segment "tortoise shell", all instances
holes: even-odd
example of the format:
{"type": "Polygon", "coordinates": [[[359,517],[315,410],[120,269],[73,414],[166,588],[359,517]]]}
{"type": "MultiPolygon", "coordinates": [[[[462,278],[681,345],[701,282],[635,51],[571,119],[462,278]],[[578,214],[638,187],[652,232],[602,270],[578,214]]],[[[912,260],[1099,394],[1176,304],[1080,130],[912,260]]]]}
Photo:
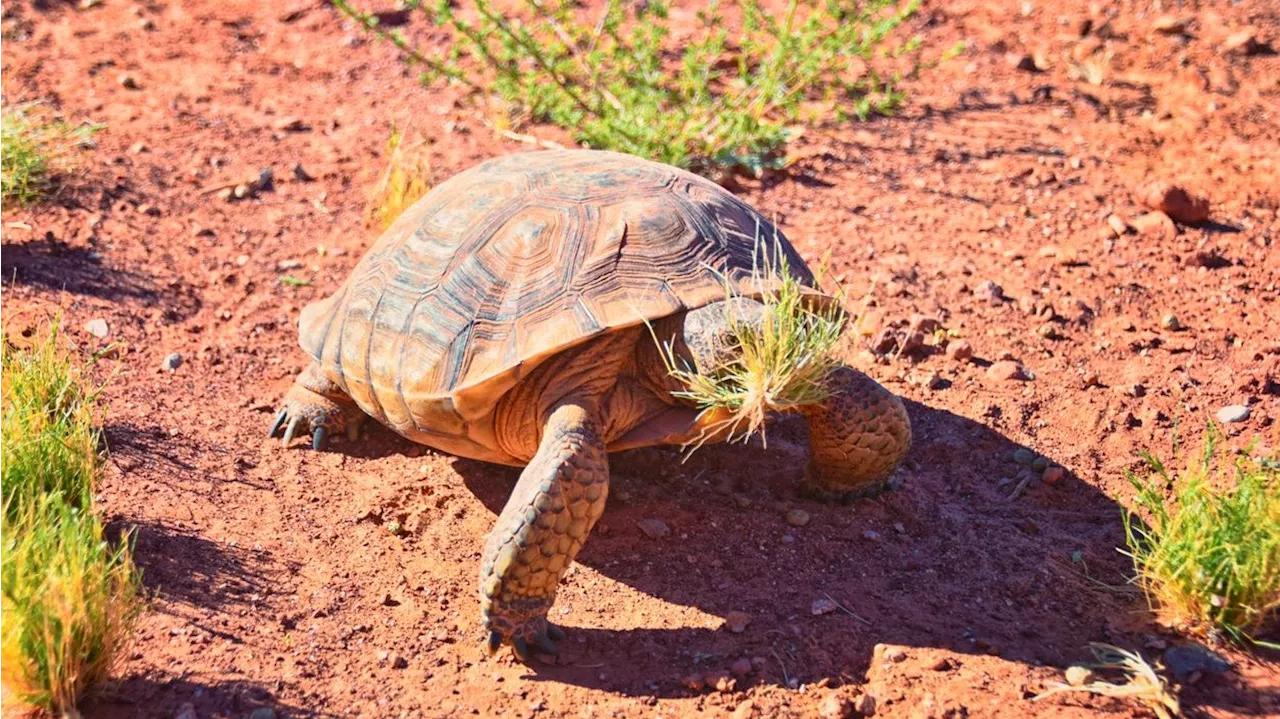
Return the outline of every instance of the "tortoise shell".
{"type": "Polygon", "coordinates": [[[725,299],[727,289],[745,296],[760,296],[763,266],[777,269],[780,251],[791,274],[805,286],[814,288],[814,277],[787,240],[760,214],[720,186],[689,172],[624,154],[585,150],[525,151],[486,161],[441,183],[401,215],[376,242],[333,296],[306,306],[300,317],[300,345],[365,412],[411,439],[467,457],[516,463],[493,448],[493,409],[503,395],[546,358],[612,330],[629,327],[725,299]]]}

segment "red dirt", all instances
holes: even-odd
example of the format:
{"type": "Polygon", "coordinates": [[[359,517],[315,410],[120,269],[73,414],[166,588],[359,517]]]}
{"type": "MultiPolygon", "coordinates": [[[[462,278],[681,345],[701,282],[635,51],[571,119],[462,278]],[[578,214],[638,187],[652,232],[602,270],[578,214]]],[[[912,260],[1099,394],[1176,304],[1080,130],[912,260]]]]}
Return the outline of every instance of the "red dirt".
{"type": "MultiPolygon", "coordinates": [[[[58,308],[82,348],[103,345],[79,328],[99,316],[128,348],[107,391],[110,461],[100,500],[114,528],[137,528],[137,560],[155,597],[115,691],[88,703],[89,717],[172,717],[190,703],[197,717],[238,717],[268,705],[288,716],[815,716],[835,697],[875,696],[878,717],[1146,715],[1132,703],[1074,695],[1027,701],[1097,640],[1145,651],[1185,640],[1156,626],[1139,598],[1085,580],[1121,586],[1127,573],[1118,511],[1132,496],[1123,474],[1144,447],[1167,453],[1176,428],[1190,436],[1221,405],[1250,403],[1251,418],[1228,428],[1234,445],[1256,436],[1274,449],[1280,412],[1280,214],[1280,59],[1222,52],[1223,38],[1251,25],[1262,42],[1280,39],[1280,17],[1269,3],[1200,3],[1184,37],[1152,34],[1156,11],[1129,1],[1108,21],[1082,3],[927,2],[915,24],[930,49],[970,40],[963,56],[907,86],[912,104],[900,117],[807,133],[793,174],[739,188],[815,261],[827,248],[854,297],[869,296],[869,333],[926,312],[971,343],[979,362],[961,363],[935,352],[883,361],[859,351],[853,361],[909,400],[917,438],[899,490],[845,509],[797,498],[803,429],[784,423],[763,447],[707,447],[682,465],[675,450],[649,449],[615,457],[610,508],[564,584],[553,617],[572,631],[560,660],[526,666],[482,652],[475,584],[480,547],[517,471],[442,456],[378,428],[363,442],[316,453],[264,437],[273,406],[304,362],[295,337],[299,309],[334,289],[375,237],[360,217],[391,119],[408,119],[433,140],[432,160],[440,178],[497,154],[530,148],[494,137],[454,92],[422,88],[386,44],[372,43],[325,5],[229,2],[107,3],[84,11],[64,2],[5,6],[5,101],[38,98],[69,116],[107,123],[79,176],[56,201],[4,217],[5,330],[16,333],[58,308]],[[1105,237],[1108,215],[1140,215],[1142,184],[1169,180],[1211,201],[1211,221],[1197,226],[1158,224],[1150,234],[1105,237]],[[1067,468],[1066,478],[1011,498],[1015,449],[1026,446],[1067,468]],[[687,689],[683,677],[728,668],[745,656],[754,666],[729,692],[687,689]],[[276,188],[234,204],[202,190],[240,181],[271,166],[276,188]],[[1071,58],[1098,42],[1111,57],[1101,86],[1071,77],[1071,58]],[[1035,375],[1031,381],[997,380],[984,367],[1007,353],[1035,375]],[[1018,70],[1009,53],[1047,58],[1045,72],[1018,70]],[[656,516],[672,530],[651,540],[636,523],[656,516]],[[846,608],[815,617],[811,603],[828,595],[846,608]],[[1008,298],[994,303],[973,294],[988,279],[1008,298]],[[731,611],[751,617],[741,634],[724,628],[731,611]],[[782,518],[794,506],[813,516],[797,529],[782,518]],[[171,351],[185,358],[174,374],[159,368],[171,351]],[[303,131],[276,130],[284,117],[301,119],[303,131]],[[311,280],[309,288],[279,283],[285,273],[311,280]],[[905,661],[889,661],[880,645],[903,648],[905,661]],[[119,74],[132,74],[140,89],[123,89],[119,74]],[[293,179],[299,161],[317,180],[293,179]],[[1171,312],[1186,329],[1161,328],[1171,312]],[[938,390],[917,380],[936,370],[938,390]]],[[[1280,669],[1261,655],[1221,649],[1236,666],[1182,690],[1190,712],[1208,717],[1277,715],[1280,669]]]]}

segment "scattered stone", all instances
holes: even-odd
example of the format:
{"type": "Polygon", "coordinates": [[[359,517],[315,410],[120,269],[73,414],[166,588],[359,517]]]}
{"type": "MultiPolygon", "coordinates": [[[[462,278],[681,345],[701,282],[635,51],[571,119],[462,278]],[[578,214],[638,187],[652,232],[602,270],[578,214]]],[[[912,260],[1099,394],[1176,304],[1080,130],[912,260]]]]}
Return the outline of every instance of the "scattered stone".
{"type": "Polygon", "coordinates": [[[301,132],[309,129],[301,119],[294,117],[284,117],[277,120],[273,125],[274,129],[287,132],[301,132]]]}
{"type": "Polygon", "coordinates": [[[953,666],[947,657],[940,657],[928,666],[933,671],[943,672],[951,670],[953,666]]]}
{"type": "Polygon", "coordinates": [[[1172,219],[1162,211],[1155,211],[1135,217],[1131,222],[1132,227],[1139,235],[1148,236],[1170,240],[1176,237],[1178,230],[1172,219]]]}
{"type": "Polygon", "coordinates": [[[1228,36],[1221,45],[1222,52],[1229,54],[1238,54],[1246,56],[1266,54],[1271,51],[1270,45],[1259,40],[1254,29],[1245,29],[1228,36]]]}
{"type": "Polygon", "coordinates": [[[752,673],[753,667],[751,660],[747,657],[741,657],[734,662],[729,670],[736,676],[746,676],[752,673]]]}
{"type": "Polygon", "coordinates": [[[789,510],[785,516],[785,520],[789,525],[797,527],[802,527],[808,524],[810,520],[810,516],[808,512],[799,508],[789,510]]]}
{"type": "Polygon", "coordinates": [[[942,388],[945,383],[940,373],[935,370],[930,370],[926,372],[913,375],[913,379],[915,383],[930,390],[937,390],[942,388]]]}
{"type": "Polygon", "coordinates": [[[1243,422],[1249,419],[1251,412],[1249,405],[1229,405],[1218,410],[1215,415],[1217,419],[1220,423],[1227,424],[1243,422]]]}
{"type": "Polygon", "coordinates": [[[1156,32],[1167,35],[1180,35],[1185,34],[1188,23],[1187,19],[1166,15],[1156,19],[1151,28],[1156,32]]]}
{"type": "Polygon", "coordinates": [[[973,291],[974,296],[980,300],[984,300],[993,305],[999,305],[1005,298],[1002,287],[990,280],[983,280],[973,291]]]}
{"type": "Polygon", "coordinates": [[[162,364],[162,368],[167,371],[172,372],[176,371],[181,365],[183,361],[183,358],[181,354],[177,352],[173,352],[166,356],[162,364]]]}
{"type": "Polygon", "coordinates": [[[664,519],[656,518],[648,518],[638,521],[637,525],[642,533],[650,539],[659,539],[670,535],[670,530],[664,519]]]}
{"type": "Polygon", "coordinates": [[[1014,451],[1013,456],[1014,463],[1024,466],[1031,466],[1036,458],[1036,454],[1028,448],[1020,447],[1014,451]]]}
{"type": "Polygon", "coordinates": [[[149,147],[145,143],[141,142],[135,142],[129,149],[130,153],[135,154],[139,154],[144,153],[149,151],[149,147]]]}
{"type": "Polygon", "coordinates": [[[971,360],[974,353],[972,345],[966,341],[962,340],[948,343],[946,349],[946,356],[953,361],[962,362],[967,362],[971,360]]]}
{"type": "Polygon", "coordinates": [[[910,356],[917,356],[923,353],[925,347],[924,334],[920,332],[909,332],[904,339],[901,347],[900,354],[910,356]]]}
{"type": "Polygon", "coordinates": [[[110,331],[107,321],[101,318],[96,318],[88,321],[83,325],[83,329],[89,334],[98,339],[106,339],[109,335],[110,331]]]}
{"type": "Polygon", "coordinates": [[[233,188],[232,195],[236,199],[243,199],[247,197],[251,194],[252,190],[248,184],[240,183],[233,188]]]}
{"type": "Polygon", "coordinates": [[[1209,248],[1209,250],[1200,250],[1189,256],[1186,261],[1187,266],[1202,267],[1209,269],[1219,269],[1227,267],[1231,265],[1231,261],[1216,251],[1209,248]]]}
{"type": "Polygon", "coordinates": [[[394,653],[390,655],[389,665],[394,669],[406,669],[409,665],[407,659],[398,653],[394,653]]]}
{"type": "Polygon", "coordinates": [[[1080,687],[1092,681],[1093,677],[1093,672],[1085,667],[1077,665],[1069,666],[1065,671],[1065,679],[1067,684],[1074,687],[1080,687]]]}
{"type": "Polygon", "coordinates": [[[1050,462],[1045,456],[1038,456],[1032,461],[1031,468],[1037,472],[1042,472],[1049,466],[1050,462]]]}
{"type": "Polygon", "coordinates": [[[135,90],[140,87],[136,79],[131,75],[127,73],[123,73],[118,76],[117,81],[120,86],[126,89],[135,90]]]}
{"type": "Polygon", "coordinates": [[[751,699],[747,699],[738,704],[732,715],[733,719],[757,719],[761,716],[758,705],[751,699]]]}
{"type": "Polygon", "coordinates": [[[895,663],[901,663],[907,659],[908,657],[907,653],[899,647],[890,647],[885,652],[885,659],[890,662],[895,663]]]}
{"type": "Polygon", "coordinates": [[[1044,469],[1042,476],[1042,481],[1046,484],[1051,485],[1056,484],[1064,478],[1065,474],[1064,468],[1059,466],[1050,466],[1044,469]]]}
{"type": "Polygon", "coordinates": [[[752,616],[747,613],[735,610],[728,613],[725,618],[725,625],[731,633],[739,634],[743,633],[752,620],[752,616]]]}
{"type": "Polygon", "coordinates": [[[230,202],[233,198],[233,187],[225,187],[218,190],[217,195],[221,200],[230,202]]]}
{"type": "Polygon", "coordinates": [[[272,190],[274,186],[274,176],[272,167],[267,167],[260,171],[256,179],[253,184],[258,190],[268,191],[272,190]]]}
{"type": "Polygon", "coordinates": [[[818,709],[821,719],[847,719],[853,715],[853,706],[846,698],[838,694],[831,694],[824,698],[821,702],[818,709]]]}
{"type": "Polygon", "coordinates": [[[1165,314],[1161,319],[1160,325],[1162,329],[1170,331],[1181,331],[1184,327],[1175,314],[1165,314]]]}
{"type": "Polygon", "coordinates": [[[1095,370],[1087,370],[1082,379],[1083,387],[1088,388],[1102,385],[1101,384],[1101,379],[1099,373],[1095,370]]]}
{"type": "Polygon", "coordinates": [[[1225,673],[1232,667],[1228,661],[1210,650],[1197,644],[1188,644],[1167,649],[1163,654],[1163,662],[1178,683],[1194,684],[1203,674],[1220,675],[1225,673]]]}
{"type": "Polygon", "coordinates": [[[993,363],[987,370],[988,377],[1000,381],[1028,381],[1034,378],[1033,374],[1019,363],[1015,361],[1007,360],[1003,360],[993,363]]]}
{"type": "Polygon", "coordinates": [[[300,268],[304,265],[300,260],[292,259],[285,260],[282,260],[277,263],[277,271],[287,271],[300,268]]]}
{"type": "Polygon", "coordinates": [[[941,322],[937,317],[920,314],[913,314],[910,319],[909,326],[910,331],[929,335],[943,328],[941,322]]]}
{"type": "Polygon", "coordinates": [[[1137,193],[1141,202],[1149,208],[1162,212],[1178,222],[1192,224],[1209,219],[1210,207],[1207,199],[1191,195],[1182,187],[1161,181],[1157,181],[1137,188],[1137,193]]]}
{"type": "Polygon", "coordinates": [[[896,332],[891,328],[884,328],[870,345],[871,350],[878,355],[887,355],[893,352],[898,346],[898,337],[896,332]]]}
{"type": "Polygon", "coordinates": [[[704,676],[704,681],[707,686],[714,689],[719,692],[724,693],[732,692],[736,687],[736,680],[726,672],[722,671],[707,672],[704,676]]]}
{"type": "Polygon", "coordinates": [[[144,17],[138,21],[138,27],[142,30],[147,31],[154,30],[155,26],[153,19],[144,17]]]}
{"type": "Polygon", "coordinates": [[[1130,228],[1128,223],[1118,215],[1112,214],[1107,218],[1107,222],[1113,234],[1118,237],[1127,234],[1130,228]]]}
{"type": "Polygon", "coordinates": [[[828,597],[821,597],[816,599],[812,602],[810,611],[812,615],[817,616],[825,615],[834,612],[837,608],[836,603],[828,597]]]}
{"type": "Polygon", "coordinates": [[[292,168],[292,176],[299,181],[308,182],[315,180],[315,177],[310,174],[300,163],[295,163],[292,168]]]}
{"type": "Polygon", "coordinates": [[[192,703],[183,703],[174,715],[174,719],[198,719],[198,716],[192,703]]]}
{"type": "Polygon", "coordinates": [[[276,719],[277,715],[274,709],[270,707],[261,707],[252,711],[249,715],[249,719],[276,719]]]}
{"type": "Polygon", "coordinates": [[[1039,69],[1033,56],[1029,54],[1021,53],[1010,53],[1006,55],[1006,62],[1012,67],[1017,70],[1029,72],[1037,72],[1039,69]]]}
{"type": "Polygon", "coordinates": [[[864,717],[871,717],[875,715],[877,703],[874,696],[867,693],[862,693],[853,703],[854,709],[864,717]]]}
{"type": "Polygon", "coordinates": [[[871,541],[878,541],[882,536],[876,531],[872,529],[869,529],[864,531],[862,535],[864,539],[871,541]]]}

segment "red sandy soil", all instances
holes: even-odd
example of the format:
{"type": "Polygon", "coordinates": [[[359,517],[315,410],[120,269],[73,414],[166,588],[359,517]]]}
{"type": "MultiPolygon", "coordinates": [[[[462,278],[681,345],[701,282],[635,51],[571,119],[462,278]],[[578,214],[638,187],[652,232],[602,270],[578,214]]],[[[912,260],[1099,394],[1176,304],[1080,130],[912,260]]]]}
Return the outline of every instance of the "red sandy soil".
{"type": "MultiPolygon", "coordinates": [[[[880,717],[1148,716],[1135,703],[1074,695],[1028,701],[1098,640],[1140,650],[1151,659],[1187,639],[1162,629],[1125,585],[1120,509],[1133,495],[1123,475],[1145,447],[1167,454],[1176,430],[1192,439],[1221,406],[1250,404],[1250,419],[1227,427],[1233,447],[1255,437],[1274,450],[1280,413],[1280,177],[1280,57],[1222,50],[1225,37],[1251,26],[1260,42],[1280,40],[1275,4],[1208,2],[1163,11],[1189,20],[1185,35],[1154,34],[1158,3],[1121,2],[1106,14],[1081,2],[927,2],[913,25],[931,49],[969,40],[962,56],[907,86],[911,102],[900,117],[807,132],[791,174],[735,188],[782,227],[811,261],[827,250],[865,317],[863,346],[918,313],[933,316],[975,350],[972,363],[931,351],[880,359],[859,348],[851,360],[908,400],[917,438],[897,490],[846,509],[797,497],[804,428],[784,422],[763,446],[705,448],[682,464],[675,449],[648,449],[614,457],[610,508],[563,585],[553,618],[571,631],[560,660],[525,666],[482,651],[475,583],[481,545],[518,472],[433,453],[378,427],[364,440],[318,453],[264,437],[275,403],[304,364],[295,327],[302,306],[333,291],[375,237],[361,216],[393,118],[430,137],[433,168],[441,179],[490,156],[532,148],[496,137],[456,92],[422,87],[387,44],[373,43],[322,3],[107,2],[87,10],[60,1],[5,5],[3,75],[5,102],[39,98],[68,117],[107,123],[77,176],[54,201],[4,216],[4,328],[16,334],[60,309],[72,338],[86,350],[116,341],[128,346],[106,393],[109,464],[100,499],[113,529],[136,528],[138,561],[153,599],[115,689],[86,703],[88,717],[241,717],[270,706],[281,716],[838,717],[839,700],[873,696],[880,717]],[[1143,214],[1140,185],[1166,179],[1211,200],[1211,221],[1110,236],[1107,217],[1143,214]],[[1015,499],[1021,446],[1067,468],[1059,483],[1031,482],[1015,499]],[[234,203],[205,190],[240,182],[273,167],[275,188],[234,203]],[[742,657],[752,666],[729,687],[694,690],[681,681],[694,673],[727,671],[742,657]],[[1004,355],[1022,363],[1035,379],[999,379],[986,368],[1004,355]],[[1103,79],[1095,86],[1070,69],[1093,48],[1103,79]],[[670,533],[651,539],[637,523],[659,517],[670,533]],[[109,322],[107,341],[81,329],[93,317],[109,322]],[[1044,71],[1018,69],[1009,54],[1038,57],[1044,71]],[[813,601],[830,597],[842,608],[815,616],[813,601]],[[733,611],[751,619],[739,634],[725,627],[733,611]],[[980,296],[986,280],[1002,286],[1004,301],[980,296]],[[801,528],[783,519],[792,507],[812,516],[801,528]],[[184,359],[175,373],[160,368],[173,351],[184,359]],[[281,284],[283,274],[310,280],[310,287],[281,284]],[[295,162],[316,179],[294,179],[295,162]],[[1184,329],[1161,326],[1174,313],[1184,329]]],[[[1256,717],[1280,713],[1280,672],[1274,658],[1222,648],[1233,669],[1184,686],[1181,697],[1190,715],[1256,717]]],[[[411,23],[408,32],[430,43],[431,31],[411,23]]]]}

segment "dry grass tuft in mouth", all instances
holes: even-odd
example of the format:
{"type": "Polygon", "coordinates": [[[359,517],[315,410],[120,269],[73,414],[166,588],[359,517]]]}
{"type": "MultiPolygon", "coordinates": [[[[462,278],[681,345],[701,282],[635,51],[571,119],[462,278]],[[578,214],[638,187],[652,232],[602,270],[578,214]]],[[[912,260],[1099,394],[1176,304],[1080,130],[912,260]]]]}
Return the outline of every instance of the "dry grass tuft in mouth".
{"type": "Polygon", "coordinates": [[[1181,715],[1179,701],[1153,667],[1145,661],[1141,655],[1109,644],[1091,643],[1090,647],[1096,661],[1084,666],[1102,671],[1117,671],[1124,674],[1124,681],[1118,684],[1098,679],[1076,686],[1056,682],[1051,684],[1047,690],[1034,697],[1031,701],[1038,701],[1056,694],[1071,692],[1082,692],[1106,697],[1134,699],[1143,704],[1160,719],[1172,719],[1181,715]]]}

